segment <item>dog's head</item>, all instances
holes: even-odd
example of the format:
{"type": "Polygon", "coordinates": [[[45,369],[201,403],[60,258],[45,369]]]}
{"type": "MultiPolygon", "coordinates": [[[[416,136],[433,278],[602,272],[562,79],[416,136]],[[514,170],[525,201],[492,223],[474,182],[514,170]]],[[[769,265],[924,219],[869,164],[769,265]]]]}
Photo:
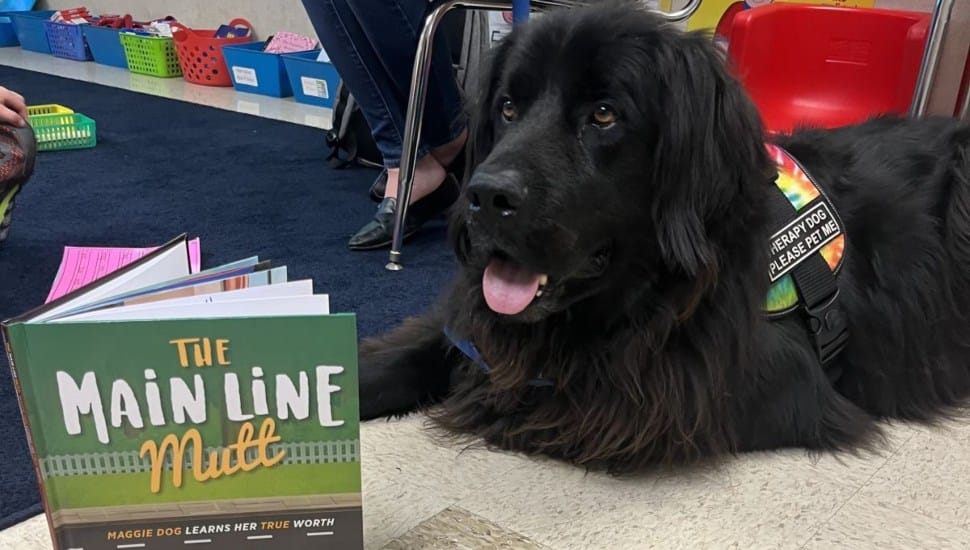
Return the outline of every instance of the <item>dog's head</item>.
{"type": "Polygon", "coordinates": [[[472,140],[472,171],[453,219],[452,233],[458,256],[470,278],[480,280],[483,298],[489,308],[510,321],[535,322],[622,285],[651,286],[676,278],[691,288],[678,307],[685,308],[717,280],[725,225],[744,224],[744,215],[728,221],[732,208],[744,200],[746,186],[764,182],[770,172],[759,117],[736,81],[729,77],[709,37],[680,32],[634,2],[620,2],[545,14],[509,36],[494,49],[490,65],[483,74],[472,140]]]}

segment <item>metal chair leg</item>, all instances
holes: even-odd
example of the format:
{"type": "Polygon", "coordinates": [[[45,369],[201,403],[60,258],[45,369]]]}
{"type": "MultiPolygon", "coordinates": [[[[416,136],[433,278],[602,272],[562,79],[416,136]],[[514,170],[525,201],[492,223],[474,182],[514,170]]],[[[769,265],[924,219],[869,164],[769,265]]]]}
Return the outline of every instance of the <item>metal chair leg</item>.
{"type": "MultiPolygon", "coordinates": [[[[433,40],[438,26],[447,12],[456,7],[497,11],[512,9],[512,0],[445,0],[437,6],[426,16],[424,26],[419,37],[412,75],[405,122],[394,225],[391,248],[386,269],[396,272],[404,268],[401,262],[403,239],[403,229],[412,189],[418,145],[422,125],[431,61],[433,40]]],[[[661,14],[670,21],[679,21],[689,18],[697,9],[703,0],[689,0],[682,10],[661,14]]],[[[568,7],[575,4],[569,0],[534,0],[530,3],[536,8],[549,7],[568,7]]]]}
{"type": "Polygon", "coordinates": [[[404,268],[401,262],[401,250],[403,243],[403,229],[412,189],[418,145],[423,119],[431,61],[433,40],[437,29],[445,14],[453,8],[461,6],[471,8],[495,10],[502,9],[510,9],[511,3],[482,0],[446,0],[433,9],[426,18],[424,26],[419,37],[413,70],[404,130],[397,199],[391,249],[386,269],[396,272],[404,268]]]}
{"type": "Polygon", "coordinates": [[[431,62],[432,46],[436,30],[444,15],[458,4],[458,0],[448,0],[439,5],[427,16],[418,41],[408,101],[402,147],[398,190],[391,250],[386,268],[394,272],[403,268],[400,262],[404,222],[410,200],[417,154],[417,147],[422,125],[431,62]]]}
{"type": "Polygon", "coordinates": [[[963,103],[959,110],[958,118],[963,121],[970,122],[970,81],[968,81],[963,91],[963,103]]]}
{"type": "Polygon", "coordinates": [[[910,112],[911,116],[918,118],[924,116],[928,106],[930,94],[941,55],[943,41],[949,22],[954,4],[954,0],[936,0],[925,48],[917,81],[913,95],[910,112]]]}

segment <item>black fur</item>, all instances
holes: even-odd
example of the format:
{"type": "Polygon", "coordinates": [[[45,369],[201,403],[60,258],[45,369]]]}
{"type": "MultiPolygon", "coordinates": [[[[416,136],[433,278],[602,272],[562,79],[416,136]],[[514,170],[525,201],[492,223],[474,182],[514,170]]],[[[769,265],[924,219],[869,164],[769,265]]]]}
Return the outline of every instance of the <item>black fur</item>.
{"type": "Polygon", "coordinates": [[[557,457],[622,473],[658,463],[681,463],[743,451],[795,446],[816,450],[874,449],[881,438],[879,419],[931,421],[960,412],[970,391],[970,130],[950,119],[912,120],[882,118],[844,129],[803,131],[780,141],[825,188],[845,223],[848,243],[839,285],[851,332],[849,344],[832,366],[843,374],[832,383],[818,362],[800,315],[770,321],[761,314],[768,286],[768,237],[772,230],[766,206],[776,170],[764,150],[765,135],[758,114],[706,35],[679,32],[628,2],[545,15],[499,45],[484,83],[473,139],[473,175],[452,220],[452,236],[461,267],[453,286],[428,315],[408,321],[387,335],[361,343],[361,406],[364,419],[427,409],[440,427],[502,448],[557,457]],[[551,277],[542,297],[517,316],[495,314],[483,301],[482,270],[496,254],[551,277]],[[482,200],[475,191],[496,185],[514,199],[514,215],[490,217],[469,205],[482,200]],[[442,333],[445,326],[474,342],[491,369],[487,374],[455,349],[442,333]],[[591,124],[591,113],[604,101],[617,113],[617,123],[605,129],[591,124]],[[554,387],[533,387],[528,381],[540,376],[554,381],[554,387]],[[513,121],[501,117],[505,98],[512,100],[513,121]]]}

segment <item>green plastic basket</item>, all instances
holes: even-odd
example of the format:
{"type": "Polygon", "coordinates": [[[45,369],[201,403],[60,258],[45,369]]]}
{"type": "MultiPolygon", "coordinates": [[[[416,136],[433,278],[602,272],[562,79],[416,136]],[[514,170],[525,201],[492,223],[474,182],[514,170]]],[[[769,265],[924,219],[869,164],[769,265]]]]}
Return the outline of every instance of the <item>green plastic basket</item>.
{"type": "Polygon", "coordinates": [[[35,134],[39,151],[49,151],[90,148],[96,146],[96,125],[94,120],[80,113],[70,113],[66,114],[53,114],[28,117],[35,134]]]}
{"type": "Polygon", "coordinates": [[[145,36],[121,32],[120,37],[125,53],[129,70],[130,72],[160,77],[177,77],[182,75],[173,38],[165,37],[145,36]]]}

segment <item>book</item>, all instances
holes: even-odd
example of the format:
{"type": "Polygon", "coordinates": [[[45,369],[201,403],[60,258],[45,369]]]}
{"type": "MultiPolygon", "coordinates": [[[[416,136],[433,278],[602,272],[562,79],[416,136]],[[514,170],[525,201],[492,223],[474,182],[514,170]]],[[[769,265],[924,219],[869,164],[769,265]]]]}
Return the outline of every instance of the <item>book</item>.
{"type": "MultiPolygon", "coordinates": [[[[135,248],[113,247],[89,247],[65,246],[60,265],[46,302],[52,301],[91,282],[123,267],[158,248],[159,247],[135,248]]],[[[201,264],[201,251],[200,240],[196,238],[189,241],[190,267],[193,272],[199,271],[201,264]]]]}
{"type": "Polygon", "coordinates": [[[356,318],[352,313],[330,313],[328,295],[315,294],[311,280],[288,281],[286,270],[254,257],[192,273],[188,243],[184,234],[132,262],[46,304],[0,324],[54,546],[58,550],[133,549],[261,549],[317,547],[349,549],[363,548],[361,496],[356,318]]]}

